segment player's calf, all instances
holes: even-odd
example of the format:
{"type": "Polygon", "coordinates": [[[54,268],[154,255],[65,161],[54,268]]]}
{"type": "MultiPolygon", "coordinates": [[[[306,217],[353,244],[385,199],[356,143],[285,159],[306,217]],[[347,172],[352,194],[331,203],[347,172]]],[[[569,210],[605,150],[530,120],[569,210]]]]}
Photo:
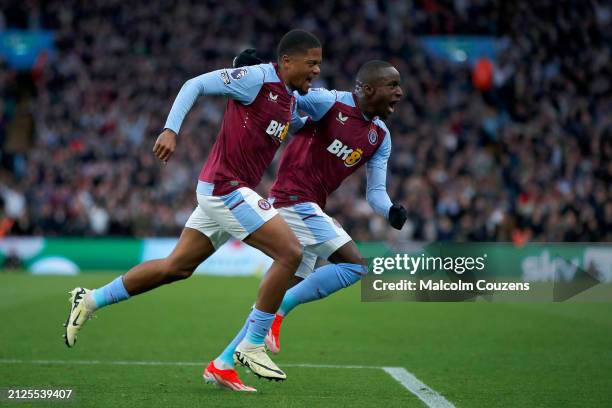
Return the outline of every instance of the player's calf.
{"type": "Polygon", "coordinates": [[[281,216],[276,215],[244,240],[248,244],[258,249],[273,259],[273,263],[261,282],[256,304],[256,308],[273,316],[278,309],[291,278],[300,264],[302,257],[302,249],[300,243],[281,216]]]}
{"type": "Polygon", "coordinates": [[[326,297],[361,280],[367,272],[367,267],[361,264],[343,263],[338,264],[329,264],[316,269],[308,277],[298,284],[287,291],[284,297],[278,312],[280,315],[285,316],[294,308],[298,305],[326,297]]]}
{"type": "Polygon", "coordinates": [[[280,353],[280,330],[284,317],[292,310],[299,305],[305,303],[324,298],[342,289],[352,285],[362,279],[367,272],[366,265],[345,263],[339,264],[329,264],[315,270],[305,279],[287,291],[284,297],[278,312],[265,338],[265,343],[268,350],[274,354],[280,353]]]}

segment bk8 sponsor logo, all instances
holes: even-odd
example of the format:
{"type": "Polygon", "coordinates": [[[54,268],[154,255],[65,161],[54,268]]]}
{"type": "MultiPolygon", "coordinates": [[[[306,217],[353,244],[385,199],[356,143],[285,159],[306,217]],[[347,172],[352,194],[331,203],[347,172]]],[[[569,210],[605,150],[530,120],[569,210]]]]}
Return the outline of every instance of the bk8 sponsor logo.
{"type": "Polygon", "coordinates": [[[342,160],[343,160],[346,167],[351,167],[357,164],[362,158],[363,150],[359,148],[355,149],[350,148],[339,140],[336,139],[328,146],[327,151],[333,154],[342,160]]]}
{"type": "Polygon", "coordinates": [[[275,138],[280,142],[283,142],[288,132],[290,123],[289,122],[285,123],[281,123],[274,120],[271,120],[266,130],[267,134],[275,138]]]}

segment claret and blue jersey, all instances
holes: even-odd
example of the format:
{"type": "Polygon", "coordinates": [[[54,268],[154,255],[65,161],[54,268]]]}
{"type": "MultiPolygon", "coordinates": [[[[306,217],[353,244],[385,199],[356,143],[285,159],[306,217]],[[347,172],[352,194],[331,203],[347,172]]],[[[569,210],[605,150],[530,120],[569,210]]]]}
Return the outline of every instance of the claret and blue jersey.
{"type": "Polygon", "coordinates": [[[295,98],[279,78],[277,65],[271,63],[246,67],[223,69],[207,73],[191,79],[184,84],[173,105],[167,120],[165,127],[178,133],[185,116],[199,95],[217,95],[229,97],[221,129],[199,177],[197,193],[208,195],[225,195],[241,187],[248,187],[253,189],[258,185],[265,170],[270,164],[279,146],[285,140],[295,109],[295,98]]]}
{"type": "Polygon", "coordinates": [[[366,163],[367,183],[367,200],[377,213],[386,217],[392,204],[386,191],[386,168],[391,149],[390,133],[385,124],[378,118],[368,119],[358,107],[356,96],[349,92],[321,89],[311,89],[305,96],[297,95],[297,109],[309,115],[307,119],[294,117],[291,127],[295,134],[283,155],[276,180],[269,195],[274,199],[275,207],[280,208],[304,202],[313,202],[324,208],[327,198],[344,180],[361,166],[366,163]]]}

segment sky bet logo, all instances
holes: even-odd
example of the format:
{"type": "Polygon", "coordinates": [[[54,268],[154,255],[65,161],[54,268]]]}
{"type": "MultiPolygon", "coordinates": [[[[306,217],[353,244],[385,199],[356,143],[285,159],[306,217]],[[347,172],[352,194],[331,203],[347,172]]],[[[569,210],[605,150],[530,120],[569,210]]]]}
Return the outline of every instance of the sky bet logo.
{"type": "Polygon", "coordinates": [[[282,143],[284,140],[289,129],[289,122],[282,124],[272,119],[266,130],[267,134],[275,138],[282,143]]]}
{"type": "Polygon", "coordinates": [[[346,167],[351,167],[358,163],[361,159],[363,153],[362,149],[358,149],[354,150],[345,145],[339,140],[336,139],[328,146],[327,151],[335,155],[343,160],[346,167]]]}

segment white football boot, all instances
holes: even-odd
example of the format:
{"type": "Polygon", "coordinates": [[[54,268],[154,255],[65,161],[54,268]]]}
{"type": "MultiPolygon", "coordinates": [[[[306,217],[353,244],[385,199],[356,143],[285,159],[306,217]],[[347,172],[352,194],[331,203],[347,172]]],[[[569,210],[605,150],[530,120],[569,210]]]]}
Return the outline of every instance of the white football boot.
{"type": "Polygon", "coordinates": [[[69,301],[71,305],[67,320],[64,324],[65,328],[65,332],[64,336],[65,342],[68,347],[73,347],[76,342],[76,338],[77,334],[86,321],[92,317],[94,310],[87,307],[87,302],[85,301],[85,297],[89,296],[92,291],[88,289],[80,287],[78,287],[69,292],[71,294],[69,301]]]}

